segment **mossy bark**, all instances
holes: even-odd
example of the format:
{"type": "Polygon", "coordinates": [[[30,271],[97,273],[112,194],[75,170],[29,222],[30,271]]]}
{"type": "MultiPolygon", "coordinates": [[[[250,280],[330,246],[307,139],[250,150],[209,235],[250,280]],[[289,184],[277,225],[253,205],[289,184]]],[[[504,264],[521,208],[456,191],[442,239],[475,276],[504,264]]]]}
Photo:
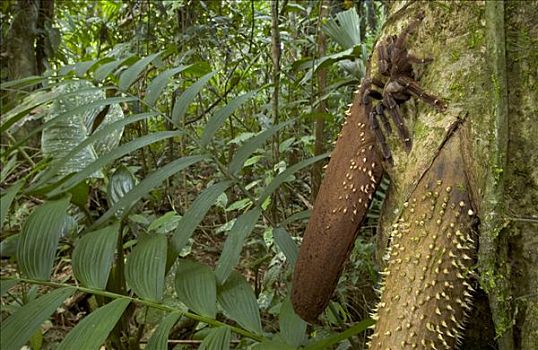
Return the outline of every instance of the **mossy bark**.
{"type": "MultiPolygon", "coordinates": [[[[404,109],[407,123],[413,135],[413,150],[407,155],[395,135],[388,139],[394,156],[394,167],[387,166],[392,185],[386,201],[380,227],[383,233],[379,240],[380,257],[389,245],[390,228],[404,215],[404,204],[418,189],[421,177],[426,176],[433,161],[443,150],[442,145],[449,129],[457,120],[461,120],[461,162],[468,179],[468,194],[479,220],[478,262],[475,271],[482,290],[475,294],[475,300],[481,295],[487,296],[487,303],[483,304],[486,316],[470,320],[468,327],[478,326],[478,330],[489,317],[495,325],[496,335],[489,337],[478,334],[482,339],[473,339],[472,331],[465,336],[464,344],[474,344],[472,349],[493,346],[503,349],[538,349],[538,212],[537,208],[538,198],[538,138],[535,133],[538,95],[537,83],[538,5],[537,1],[517,2],[393,2],[383,35],[398,34],[419,9],[425,10],[425,18],[417,33],[409,39],[408,49],[415,55],[433,57],[433,63],[419,70],[419,80],[425,90],[449,101],[447,111],[439,113],[420,102],[406,104],[404,109]]],[[[398,279],[387,279],[386,283],[393,283],[401,285],[385,285],[384,290],[401,288],[406,282],[398,279]]],[[[392,349],[399,349],[401,345],[389,343],[392,349]]],[[[372,70],[376,69],[374,56],[372,70]]],[[[414,246],[407,249],[422,249],[414,246]]]]}

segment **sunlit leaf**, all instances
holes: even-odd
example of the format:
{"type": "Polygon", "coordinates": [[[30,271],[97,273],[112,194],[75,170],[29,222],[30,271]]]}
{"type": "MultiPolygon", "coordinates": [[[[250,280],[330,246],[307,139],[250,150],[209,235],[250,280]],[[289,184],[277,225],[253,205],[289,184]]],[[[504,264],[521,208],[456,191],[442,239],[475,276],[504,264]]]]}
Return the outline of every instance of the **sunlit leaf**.
{"type": "Polygon", "coordinates": [[[191,309],[198,314],[212,318],[215,318],[217,310],[216,307],[216,279],[212,270],[206,265],[193,261],[181,259],[176,270],[175,280],[176,292],[180,301],[181,301],[191,309]]]}
{"type": "Polygon", "coordinates": [[[76,278],[86,287],[98,289],[105,289],[112,264],[119,231],[119,224],[115,224],[104,228],[100,230],[87,233],[77,243],[73,252],[72,260],[73,272],[76,278]]]}
{"type": "Polygon", "coordinates": [[[214,136],[218,129],[220,129],[228,117],[238,108],[250,99],[257,94],[258,90],[249,92],[237,97],[215,113],[208,121],[203,134],[201,138],[201,143],[204,147],[209,143],[214,136]]]}
{"type": "Polygon", "coordinates": [[[107,135],[121,130],[128,125],[158,115],[158,113],[150,112],[151,113],[146,113],[131,115],[126,118],[121,119],[109,124],[103,125],[82,142],[72,149],[62,158],[57,160],[50,164],[44,172],[39,175],[39,177],[35,183],[31,185],[28,191],[31,191],[40,186],[58,174],[58,172],[63,164],[74,158],[82,149],[100,139],[102,139],[107,135]]]}
{"type": "Polygon", "coordinates": [[[137,80],[140,74],[156,57],[160,55],[160,53],[156,53],[143,58],[138,61],[121,73],[119,81],[119,86],[120,90],[125,91],[137,80]]]}
{"type": "Polygon", "coordinates": [[[168,339],[169,333],[171,329],[175,324],[181,316],[181,312],[172,312],[161,320],[158,327],[149,339],[147,344],[144,350],[168,350],[168,339]]]}
{"type": "Polygon", "coordinates": [[[182,71],[191,67],[192,65],[186,66],[180,66],[175,68],[169,69],[161,73],[156,77],[152,81],[148,87],[146,93],[145,102],[150,105],[154,105],[158,98],[160,97],[163,90],[166,86],[170,78],[176,74],[182,71]]]}
{"type": "Polygon", "coordinates": [[[118,60],[103,64],[103,65],[96,69],[94,76],[95,80],[100,81],[104,80],[106,78],[114,71],[119,67],[132,61],[137,57],[133,55],[126,58],[118,60]]]}
{"type": "Polygon", "coordinates": [[[208,333],[208,334],[200,345],[199,350],[225,350],[230,349],[231,331],[229,327],[223,327],[212,328],[208,333]]]}
{"type": "Polygon", "coordinates": [[[4,349],[8,350],[15,349],[21,349],[23,346],[39,328],[41,324],[50,317],[50,315],[76,290],[72,288],[65,288],[55,290],[40,297],[32,301],[18,309],[10,316],[6,319],[2,321],[0,328],[0,349],[4,349]]]}
{"type": "Polygon", "coordinates": [[[143,298],[150,300],[159,302],[162,298],[164,290],[165,271],[167,254],[167,240],[165,235],[157,234],[152,234],[139,240],[139,241],[127,258],[125,269],[125,275],[127,283],[136,294],[143,298]]]}
{"type": "Polygon", "coordinates": [[[214,205],[219,197],[232,183],[231,181],[226,181],[218,183],[212,185],[203,191],[196,199],[182,217],[174,234],[171,241],[176,252],[180,252],[183,247],[188,241],[196,228],[202,220],[211,206],[214,205]]]}
{"type": "Polygon", "coordinates": [[[175,125],[180,125],[180,120],[184,117],[189,105],[191,104],[196,96],[207,83],[218,71],[214,71],[205,75],[197,81],[184,91],[181,95],[177,97],[175,101],[174,106],[172,113],[172,120],[177,124],[175,125]]]}
{"type": "MultiPolygon", "coordinates": [[[[111,207],[115,204],[129,192],[134,188],[136,180],[133,175],[126,166],[120,165],[115,171],[112,175],[108,184],[107,189],[107,194],[109,205],[111,207]]],[[[130,207],[124,208],[126,209],[120,208],[119,211],[121,212],[125,210],[128,211],[130,207]]]]}
{"type": "Polygon", "coordinates": [[[68,190],[92,174],[113,161],[140,148],[162,140],[181,135],[182,131],[164,131],[150,134],[137,138],[130,142],[121,146],[102,156],[60,185],[55,189],[47,194],[52,197],[68,190]]]}
{"type": "Polygon", "coordinates": [[[99,308],[86,317],[75,326],[67,335],[57,348],[59,350],[70,350],[74,349],[81,350],[99,350],[101,346],[105,341],[108,335],[120,318],[130,302],[128,299],[117,299],[99,308]]]}
{"type": "Polygon", "coordinates": [[[219,286],[217,297],[219,303],[228,317],[235,321],[243,327],[258,334],[262,333],[261,321],[256,297],[252,288],[242,275],[237,272],[233,271],[225,283],[219,286]]]}
{"type": "Polygon", "coordinates": [[[97,226],[103,223],[115,214],[119,208],[123,208],[128,205],[132,205],[142,197],[158,186],[167,178],[192,165],[204,159],[204,156],[190,156],[188,157],[181,158],[171,162],[147,176],[129,192],[125,195],[96,221],[93,226],[97,226]]]}
{"type": "Polygon", "coordinates": [[[253,137],[240,146],[231,162],[230,163],[229,168],[230,172],[234,174],[238,172],[241,168],[246,160],[272,136],[280,130],[291,123],[293,121],[291,120],[279,124],[274,126],[273,126],[253,137]]]}
{"type": "Polygon", "coordinates": [[[275,242],[279,248],[284,254],[289,264],[293,267],[295,264],[298,254],[298,248],[296,243],[285,229],[280,227],[278,227],[273,229],[273,234],[275,242]]]}
{"type": "Polygon", "coordinates": [[[279,317],[280,335],[286,342],[288,344],[297,349],[306,339],[305,333],[307,326],[306,322],[301,319],[294,311],[291,303],[289,298],[286,298],[282,303],[280,310],[279,317]]]}
{"type": "Polygon", "coordinates": [[[254,228],[261,214],[261,209],[257,208],[253,208],[239,217],[235,222],[230,231],[226,240],[215,271],[216,276],[219,283],[223,283],[228,277],[240,259],[240,254],[246,238],[254,228]]]}
{"type": "Polygon", "coordinates": [[[322,26],[322,30],[327,34],[343,48],[348,49],[360,44],[361,43],[360,28],[360,19],[354,7],[353,7],[348,10],[340,12],[336,14],[336,18],[331,18],[322,26]]]}
{"type": "Polygon", "coordinates": [[[69,197],[47,202],[36,208],[26,220],[20,237],[17,252],[17,259],[21,272],[29,278],[41,280],[47,280],[51,272],[54,262],[59,239],[69,203],[69,197]]]}
{"type": "Polygon", "coordinates": [[[0,198],[0,227],[4,227],[3,226],[4,221],[7,216],[13,200],[17,194],[24,184],[24,181],[19,181],[10,187],[0,198]]]}

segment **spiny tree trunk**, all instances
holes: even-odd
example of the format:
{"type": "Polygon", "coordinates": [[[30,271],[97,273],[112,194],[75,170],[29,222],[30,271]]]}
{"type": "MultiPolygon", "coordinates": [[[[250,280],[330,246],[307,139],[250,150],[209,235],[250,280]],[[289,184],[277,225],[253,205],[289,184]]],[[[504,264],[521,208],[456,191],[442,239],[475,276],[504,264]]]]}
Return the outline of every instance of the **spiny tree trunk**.
{"type": "MultiPolygon", "coordinates": [[[[408,45],[410,52],[418,56],[431,56],[434,62],[419,71],[419,80],[424,89],[448,100],[448,109],[441,114],[420,103],[405,103],[404,112],[413,137],[413,150],[406,155],[396,135],[388,138],[393,153],[395,166],[386,166],[391,178],[391,186],[381,223],[380,254],[386,257],[385,279],[372,344],[373,349],[452,348],[462,341],[464,349],[538,349],[538,212],[536,208],[538,201],[538,141],[532,131],[537,109],[538,91],[535,86],[538,74],[537,63],[538,25],[537,2],[396,2],[391,4],[390,15],[382,35],[397,34],[420,8],[426,12],[423,23],[408,45]],[[476,228],[478,241],[472,239],[476,228]],[[488,333],[489,324],[495,330],[488,333]]],[[[374,56],[372,70],[376,69],[374,56]]]]}

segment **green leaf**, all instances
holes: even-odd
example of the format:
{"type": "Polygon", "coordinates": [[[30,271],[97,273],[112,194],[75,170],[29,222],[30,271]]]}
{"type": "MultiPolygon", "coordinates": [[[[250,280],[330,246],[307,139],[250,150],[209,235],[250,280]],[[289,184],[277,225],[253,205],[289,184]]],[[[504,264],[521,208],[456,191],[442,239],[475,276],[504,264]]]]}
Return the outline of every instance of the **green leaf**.
{"type": "Polygon", "coordinates": [[[252,347],[252,350],[296,350],[296,348],[290,346],[280,341],[276,340],[269,340],[271,341],[266,341],[257,344],[252,347]]]}
{"type": "Polygon", "coordinates": [[[159,97],[160,97],[163,90],[166,86],[170,78],[176,74],[182,71],[191,67],[192,65],[186,66],[180,66],[175,68],[169,69],[161,73],[155,78],[151,82],[146,91],[146,96],[144,101],[149,105],[153,106],[159,97]]]}
{"type": "MultiPolygon", "coordinates": [[[[120,165],[115,171],[112,175],[108,184],[107,189],[107,194],[109,206],[111,207],[115,204],[129,192],[134,188],[136,180],[133,175],[126,166],[120,165]]],[[[119,212],[127,211],[131,208],[129,206],[126,208],[120,208],[119,212]]]]}
{"type": "Polygon", "coordinates": [[[77,244],[73,252],[72,261],[73,272],[76,278],[86,287],[97,289],[105,289],[110,271],[113,262],[115,247],[117,242],[119,231],[119,224],[115,224],[97,231],[89,232],[82,237],[77,244]]]}
{"type": "Polygon", "coordinates": [[[67,335],[58,347],[57,350],[70,350],[74,349],[81,350],[99,350],[101,346],[105,341],[108,335],[118,321],[131,301],[127,299],[117,299],[97,309],[81,321],[67,335]]]}
{"type": "Polygon", "coordinates": [[[216,279],[212,270],[206,265],[193,261],[181,259],[176,270],[175,280],[176,292],[180,301],[181,301],[191,309],[200,315],[215,318],[217,312],[216,305],[216,279]]]}
{"type": "Polygon", "coordinates": [[[57,175],[63,164],[74,158],[82,150],[87,146],[104,137],[119,130],[121,130],[126,126],[133,123],[159,115],[158,113],[152,112],[148,112],[150,113],[135,114],[98,128],[94,133],[67,153],[63,158],[56,160],[51,164],[47,168],[41,175],[40,173],[38,180],[27,189],[27,192],[31,191],[40,186],[57,175]]]}
{"type": "Polygon", "coordinates": [[[285,170],[278,174],[265,189],[259,199],[260,203],[266,200],[282,183],[286,181],[294,174],[298,171],[323,159],[329,157],[330,152],[328,152],[323,154],[303,160],[289,167],[285,170]]]}
{"type": "Polygon", "coordinates": [[[76,63],[74,66],[75,71],[77,76],[79,77],[83,77],[86,73],[95,63],[99,61],[98,59],[94,60],[86,61],[76,63]]]}
{"type": "Polygon", "coordinates": [[[171,329],[176,323],[181,316],[181,312],[172,312],[161,320],[158,327],[149,339],[147,344],[144,350],[168,350],[168,339],[169,333],[171,329]]]}
{"type": "Polygon", "coordinates": [[[38,91],[28,96],[20,103],[14,108],[6,112],[3,112],[2,119],[1,117],[2,123],[0,126],[0,133],[3,133],[9,129],[13,125],[21,119],[28,113],[32,110],[39,106],[50,102],[54,100],[59,94],[55,91],[38,91]]]}
{"type": "Polygon", "coordinates": [[[296,243],[285,229],[280,227],[278,227],[273,229],[273,235],[275,242],[279,248],[284,254],[290,266],[294,266],[297,259],[298,253],[298,248],[296,243]]]}
{"type": "Polygon", "coordinates": [[[271,127],[255,136],[251,138],[242,145],[240,146],[231,162],[230,161],[229,169],[231,173],[236,174],[241,168],[246,160],[272,136],[278,132],[281,129],[290,124],[294,120],[290,120],[271,127]]]}
{"type": "Polygon", "coordinates": [[[17,248],[19,240],[20,235],[21,234],[17,233],[4,238],[0,243],[0,257],[9,257],[16,256],[17,254],[17,248]]]}
{"type": "Polygon", "coordinates": [[[244,94],[236,98],[219,110],[211,117],[207,123],[200,141],[201,141],[202,146],[207,146],[211,140],[214,136],[218,129],[220,129],[228,117],[238,108],[246,102],[251,98],[256,95],[258,91],[256,90],[244,94]]]}
{"type": "Polygon", "coordinates": [[[161,168],[150,174],[117,202],[117,203],[100,217],[92,226],[93,227],[102,224],[112,216],[120,209],[133,204],[146,194],[162,183],[165,179],[190,166],[206,158],[205,156],[187,156],[189,157],[184,157],[171,162],[161,168]]]}
{"type": "Polygon", "coordinates": [[[162,53],[156,53],[151,55],[150,55],[141,59],[125,70],[120,76],[119,82],[119,86],[120,90],[125,91],[137,80],[140,74],[153,60],[162,53]]]}
{"type": "Polygon", "coordinates": [[[286,343],[296,348],[303,344],[306,339],[305,334],[307,326],[306,322],[304,321],[294,312],[293,307],[289,298],[286,298],[283,302],[280,309],[279,318],[280,334],[282,338],[286,341],[286,343]]]}
{"type": "Polygon", "coordinates": [[[55,189],[48,193],[50,197],[55,196],[70,189],[89,176],[111,162],[140,148],[159,141],[181,135],[182,131],[164,131],[150,134],[137,138],[130,142],[121,146],[102,156],[70,178],[55,189]]]}
{"type": "Polygon", "coordinates": [[[208,333],[208,334],[200,345],[199,350],[226,350],[230,349],[231,331],[229,327],[223,327],[212,328],[208,333]]]}
{"type": "Polygon", "coordinates": [[[172,121],[176,123],[176,125],[180,125],[180,120],[184,117],[188,107],[192,102],[196,96],[200,91],[207,83],[217,72],[216,70],[205,75],[192,85],[184,91],[181,95],[176,98],[174,106],[172,113],[172,121]]]}
{"type": "Polygon", "coordinates": [[[108,76],[119,67],[123,65],[123,64],[127,64],[131,61],[136,59],[136,56],[133,55],[126,58],[118,60],[103,64],[103,65],[96,69],[94,76],[95,80],[99,81],[103,81],[108,76]]]}
{"type": "Polygon", "coordinates": [[[28,277],[32,279],[47,280],[51,272],[61,231],[69,204],[69,197],[57,200],[49,201],[35,209],[29,216],[24,225],[23,230],[19,238],[19,242],[17,252],[17,259],[21,272],[28,277]]]}
{"type": "Polygon", "coordinates": [[[220,195],[232,184],[232,181],[226,181],[218,183],[212,185],[203,191],[196,199],[185,213],[179,222],[171,241],[172,244],[176,253],[179,253],[183,247],[188,241],[197,227],[205,216],[210,207],[215,204],[220,195]]]}
{"type": "Polygon", "coordinates": [[[4,227],[3,226],[4,221],[7,216],[13,200],[17,194],[24,184],[24,181],[19,181],[10,187],[0,198],[0,227],[4,227]]]}
{"type": "Polygon", "coordinates": [[[46,77],[38,76],[30,76],[21,79],[2,82],[0,85],[0,90],[5,90],[18,88],[19,89],[25,88],[41,83],[42,81],[47,79],[46,77]]]}
{"type": "Polygon", "coordinates": [[[9,290],[9,289],[17,284],[17,281],[15,280],[7,280],[2,279],[1,281],[0,279],[0,297],[3,297],[9,290]]]}
{"type": "Polygon", "coordinates": [[[131,253],[127,258],[125,269],[125,276],[128,284],[134,292],[142,298],[158,302],[162,299],[164,290],[165,270],[167,254],[167,240],[166,236],[159,234],[154,234],[141,239],[133,249],[131,253]]]}
{"type": "Polygon", "coordinates": [[[361,44],[360,27],[360,19],[354,7],[348,10],[337,13],[336,18],[331,18],[322,26],[322,30],[341,46],[342,48],[347,49],[351,48],[357,45],[361,44]]]}
{"type": "Polygon", "coordinates": [[[371,319],[365,319],[344,331],[335,335],[322,339],[309,345],[304,348],[306,350],[323,350],[331,348],[331,346],[351,337],[367,330],[369,326],[373,325],[376,322],[371,319]]]}
{"type": "Polygon", "coordinates": [[[225,283],[219,286],[217,297],[219,303],[228,317],[235,321],[243,327],[255,333],[260,334],[262,333],[261,321],[257,301],[253,289],[243,276],[234,270],[225,283]]]}
{"type": "Polygon", "coordinates": [[[1,323],[0,349],[21,349],[23,346],[38,329],[42,323],[50,317],[50,315],[76,290],[73,288],[63,288],[55,290],[36,299],[18,309],[10,316],[6,320],[1,323]]]}
{"type": "Polygon", "coordinates": [[[257,208],[254,208],[240,216],[235,222],[230,231],[226,240],[215,271],[216,276],[219,283],[223,283],[228,277],[237,263],[240,261],[240,255],[244,242],[246,238],[254,228],[261,214],[261,209],[257,208]]]}

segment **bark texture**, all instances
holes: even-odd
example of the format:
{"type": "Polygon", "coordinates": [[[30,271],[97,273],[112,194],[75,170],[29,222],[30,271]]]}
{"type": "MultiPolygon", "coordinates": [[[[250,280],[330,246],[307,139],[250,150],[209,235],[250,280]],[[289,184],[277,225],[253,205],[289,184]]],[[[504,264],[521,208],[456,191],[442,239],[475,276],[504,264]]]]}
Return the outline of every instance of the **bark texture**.
{"type": "MultiPolygon", "coordinates": [[[[452,171],[463,171],[467,182],[454,188],[464,189],[474,215],[479,219],[478,267],[475,271],[482,290],[472,292],[466,287],[459,293],[471,293],[484,311],[482,316],[470,318],[461,348],[538,349],[538,275],[538,215],[536,204],[538,200],[538,143],[535,132],[538,92],[536,88],[538,31],[537,2],[480,2],[393,2],[383,36],[397,33],[419,9],[425,10],[425,18],[415,38],[408,46],[416,56],[432,55],[433,62],[419,73],[422,87],[448,100],[448,110],[439,114],[420,103],[407,105],[405,112],[414,142],[413,150],[406,155],[396,137],[389,138],[395,165],[387,168],[391,178],[391,188],[387,198],[381,224],[383,234],[379,241],[380,252],[384,252],[389,243],[393,227],[402,217],[410,236],[398,243],[398,234],[394,236],[389,253],[394,253],[395,244],[405,252],[411,250],[423,254],[431,248],[454,252],[456,264],[447,265],[448,276],[463,274],[458,262],[467,260],[462,253],[472,258],[471,246],[454,250],[450,241],[438,239],[448,232],[442,224],[437,231],[433,223],[424,225],[429,238],[415,241],[409,238],[421,232],[420,217],[411,215],[410,200],[429,188],[424,179],[435,179],[430,171],[444,158],[444,171],[438,179],[444,184],[452,182],[463,175],[452,171]],[[449,128],[458,120],[462,121],[462,128],[443,145],[449,128]],[[486,334],[472,330],[483,330],[492,320],[497,334],[486,334]],[[432,243],[434,234],[438,240],[432,243]]],[[[451,315],[456,318],[455,326],[464,322],[463,312],[447,310],[447,306],[469,305],[471,299],[436,290],[426,278],[436,275],[434,259],[427,265],[414,264],[410,255],[404,270],[397,271],[397,257],[391,257],[387,266],[388,276],[385,282],[373,344],[395,349],[413,348],[409,330],[402,336],[394,335],[408,323],[397,323],[400,312],[394,312],[395,307],[417,310],[430,303],[421,321],[420,315],[403,315],[412,318],[410,324],[420,323],[420,329],[412,331],[422,336],[416,348],[431,348],[433,341],[437,348],[451,348],[456,342],[450,327],[451,315]],[[425,279],[421,283],[409,284],[405,277],[395,278],[392,272],[418,277],[425,267],[425,279]],[[451,297],[439,305],[430,301],[443,293],[451,297]],[[383,311],[398,299],[404,301],[391,306],[393,312],[383,311]],[[442,334],[435,339],[429,338],[429,333],[442,334]]],[[[460,222],[462,235],[466,237],[465,227],[472,222],[460,222]]],[[[421,213],[425,209],[417,205],[414,213],[421,213]]]]}

